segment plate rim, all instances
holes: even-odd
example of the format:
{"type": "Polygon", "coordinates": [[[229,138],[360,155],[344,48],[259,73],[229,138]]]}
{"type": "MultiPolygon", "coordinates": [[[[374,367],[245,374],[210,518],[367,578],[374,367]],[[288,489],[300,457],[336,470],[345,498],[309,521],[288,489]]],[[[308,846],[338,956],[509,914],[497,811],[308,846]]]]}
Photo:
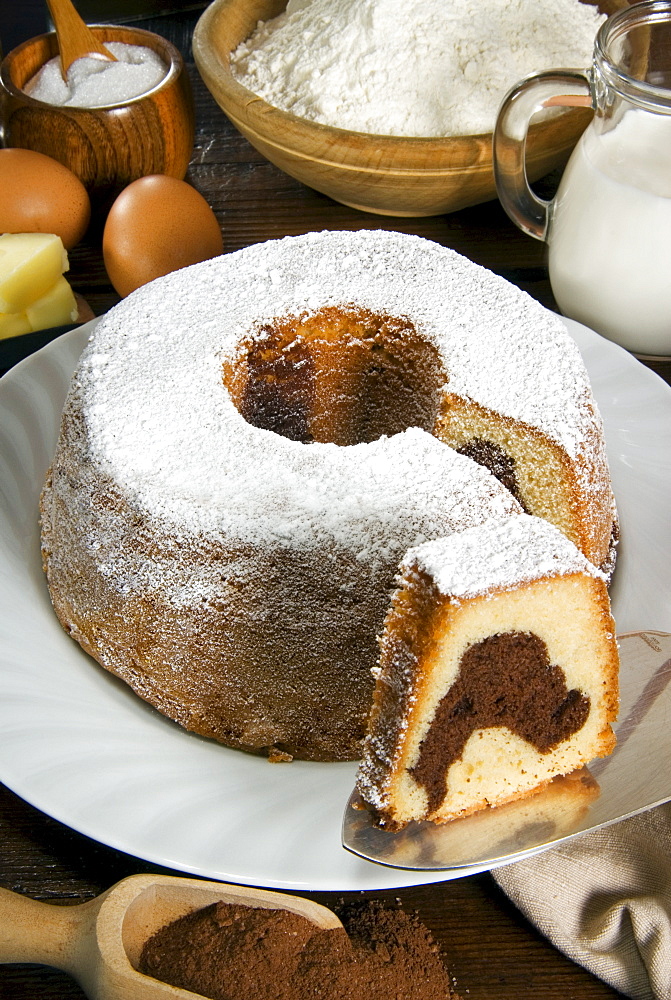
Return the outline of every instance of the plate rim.
{"type": "MultiPolygon", "coordinates": [[[[289,889],[324,891],[373,890],[405,887],[446,880],[450,876],[444,872],[413,872],[385,868],[362,860],[347,877],[310,876],[305,880],[284,876],[269,878],[265,873],[260,880],[253,871],[217,871],[185,858],[155,854],[140,844],[140,849],[126,838],[102,834],[94,822],[84,822],[73,815],[67,803],[58,808],[45,808],[45,800],[29,776],[12,780],[11,774],[9,780],[2,778],[7,787],[37,809],[86,836],[117,850],[139,857],[150,863],[219,880],[289,889]]],[[[671,388],[658,374],[642,365],[633,355],[578,323],[564,319],[565,324],[584,355],[592,379],[589,363],[599,363],[610,379],[631,371],[647,398],[651,392],[671,412],[671,388]]],[[[0,381],[0,413],[4,407],[5,387],[23,382],[40,383],[39,369],[69,353],[78,356],[97,320],[93,320],[62,335],[18,363],[0,381]]],[[[356,765],[348,764],[315,765],[338,770],[340,783],[351,789],[356,765]]],[[[0,739],[0,777],[6,769],[6,737],[0,739]]],[[[640,622],[638,628],[666,628],[671,632],[671,623],[640,622]]],[[[458,872],[457,877],[488,870],[488,866],[476,866],[458,872]]],[[[121,694],[136,701],[137,697],[122,685],[121,694]]],[[[200,738],[180,730],[178,735],[194,741],[200,738]]],[[[118,679],[110,677],[106,685],[118,695],[113,685],[118,679]]],[[[344,796],[339,810],[342,815],[350,790],[344,796]]],[[[344,856],[350,856],[340,845],[340,829],[338,825],[338,846],[344,856]]],[[[301,768],[310,762],[294,762],[290,767],[301,768]]],[[[241,753],[217,746],[215,750],[235,754],[241,753]]],[[[666,463],[671,474],[671,448],[666,463]]],[[[176,726],[161,717],[161,725],[176,726]]],[[[155,712],[144,705],[142,712],[155,712]]],[[[5,686],[0,673],[0,688],[5,686]]],[[[75,653],[82,652],[72,643],[75,653]]],[[[68,643],[73,642],[63,634],[68,643]]]]}

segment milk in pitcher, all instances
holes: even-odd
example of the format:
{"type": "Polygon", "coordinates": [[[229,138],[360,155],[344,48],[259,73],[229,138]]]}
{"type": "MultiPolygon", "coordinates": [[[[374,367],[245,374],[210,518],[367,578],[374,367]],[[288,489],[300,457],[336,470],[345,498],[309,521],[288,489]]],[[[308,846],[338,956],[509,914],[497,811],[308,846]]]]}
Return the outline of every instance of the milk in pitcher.
{"type": "Polygon", "coordinates": [[[594,122],[584,133],[568,164],[554,202],[548,234],[550,278],[554,296],[561,311],[638,354],[671,356],[671,115],[652,113],[631,107],[608,130],[597,132],[594,122]]]}

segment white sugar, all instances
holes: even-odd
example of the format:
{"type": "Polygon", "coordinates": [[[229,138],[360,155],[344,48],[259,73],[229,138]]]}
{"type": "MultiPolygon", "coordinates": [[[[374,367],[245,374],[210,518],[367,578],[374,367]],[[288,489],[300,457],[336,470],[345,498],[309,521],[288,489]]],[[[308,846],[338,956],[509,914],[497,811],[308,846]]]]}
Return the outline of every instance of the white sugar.
{"type": "Polygon", "coordinates": [[[115,42],[105,42],[105,46],[115,58],[116,62],[93,55],[74,60],[69,69],[66,82],[62,79],[60,55],[45,64],[26,85],[25,92],[35,99],[52,105],[88,108],[94,108],[123,103],[153,90],[167,75],[168,67],[153,50],[147,47],[115,42]]]}

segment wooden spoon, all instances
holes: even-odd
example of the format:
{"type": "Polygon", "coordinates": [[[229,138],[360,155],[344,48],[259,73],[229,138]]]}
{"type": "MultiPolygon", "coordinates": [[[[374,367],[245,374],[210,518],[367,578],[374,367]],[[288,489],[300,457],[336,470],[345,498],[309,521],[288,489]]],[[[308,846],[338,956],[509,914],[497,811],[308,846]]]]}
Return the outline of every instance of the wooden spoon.
{"type": "Polygon", "coordinates": [[[70,0],[46,0],[55,28],[60,52],[62,77],[67,83],[67,73],[71,64],[77,59],[89,55],[94,54],[115,62],[117,58],[98,40],[80,16],[70,0]]]}
{"type": "Polygon", "coordinates": [[[79,905],[53,905],[33,900],[0,888],[0,963],[38,963],[56,967],[71,975],[91,1000],[191,1000],[198,995],[156,980],[137,971],[143,945],[159,928],[185,914],[218,901],[266,909],[284,909],[303,916],[322,929],[342,928],[340,920],[327,908],[300,897],[229,884],[158,875],[138,875],[124,879],[96,898],[79,905]]]}

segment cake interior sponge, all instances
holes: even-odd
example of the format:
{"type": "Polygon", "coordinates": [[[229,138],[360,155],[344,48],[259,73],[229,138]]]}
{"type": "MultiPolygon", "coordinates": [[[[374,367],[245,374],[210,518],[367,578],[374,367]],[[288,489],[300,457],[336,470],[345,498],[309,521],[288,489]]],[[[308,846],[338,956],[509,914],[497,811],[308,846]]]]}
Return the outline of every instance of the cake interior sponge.
{"type": "Polygon", "coordinates": [[[357,779],[358,790],[381,826],[397,830],[412,820],[446,821],[524,797],[546,786],[556,775],[566,775],[613,749],[615,739],[611,726],[618,709],[618,653],[605,578],[555,527],[530,515],[517,515],[485,524],[412,549],[405,558],[381,640],[381,656],[364,755],[357,779]]]}

